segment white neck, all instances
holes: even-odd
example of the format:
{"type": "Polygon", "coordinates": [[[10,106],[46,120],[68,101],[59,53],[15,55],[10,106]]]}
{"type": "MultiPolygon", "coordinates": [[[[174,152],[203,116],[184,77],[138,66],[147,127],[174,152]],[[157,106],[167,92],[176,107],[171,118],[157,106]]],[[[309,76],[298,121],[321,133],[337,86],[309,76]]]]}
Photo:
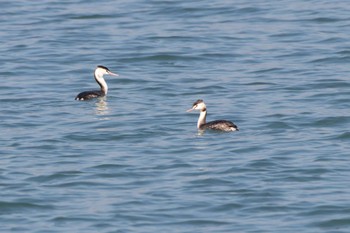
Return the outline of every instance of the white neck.
{"type": "Polygon", "coordinates": [[[200,126],[206,123],[206,118],[207,112],[206,110],[202,111],[201,109],[200,114],[200,115],[198,119],[197,126],[198,130],[200,127],[200,126]]]}
{"type": "Polygon", "coordinates": [[[102,92],[106,95],[108,91],[108,86],[103,77],[104,74],[102,70],[98,69],[96,69],[94,75],[96,82],[100,85],[101,89],[102,92]]]}

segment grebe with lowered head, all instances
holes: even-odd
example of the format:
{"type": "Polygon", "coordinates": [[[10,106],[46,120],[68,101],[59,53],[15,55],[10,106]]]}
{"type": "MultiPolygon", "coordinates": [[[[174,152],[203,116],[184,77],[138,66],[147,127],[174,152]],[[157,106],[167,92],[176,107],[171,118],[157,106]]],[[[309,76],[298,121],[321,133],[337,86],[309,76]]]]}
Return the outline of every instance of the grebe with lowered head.
{"type": "Polygon", "coordinates": [[[99,65],[95,70],[94,75],[95,80],[99,85],[102,88],[99,90],[89,91],[85,91],[80,93],[76,96],[75,100],[87,100],[98,97],[102,97],[106,95],[107,95],[108,89],[107,83],[106,82],[103,77],[106,73],[107,74],[115,76],[118,76],[118,74],[116,74],[110,71],[107,67],[99,65]]]}
{"type": "Polygon", "coordinates": [[[187,110],[187,112],[189,112],[193,110],[200,110],[200,115],[197,124],[197,128],[201,130],[209,129],[229,132],[230,131],[236,131],[240,130],[238,128],[233,122],[225,120],[217,120],[206,123],[206,114],[207,116],[206,106],[203,100],[199,99],[193,104],[193,105],[191,109],[187,110]]]}

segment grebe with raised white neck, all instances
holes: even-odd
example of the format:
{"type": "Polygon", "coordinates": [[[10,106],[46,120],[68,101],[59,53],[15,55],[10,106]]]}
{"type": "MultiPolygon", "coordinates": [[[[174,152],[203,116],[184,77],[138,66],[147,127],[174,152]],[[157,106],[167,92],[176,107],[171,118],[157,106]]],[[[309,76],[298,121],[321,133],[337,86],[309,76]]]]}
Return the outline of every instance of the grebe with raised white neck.
{"type": "Polygon", "coordinates": [[[118,74],[111,72],[107,67],[99,65],[95,70],[94,72],[94,76],[95,80],[99,85],[101,89],[99,90],[89,91],[85,91],[80,93],[76,96],[75,100],[87,100],[98,97],[102,97],[106,95],[107,95],[108,89],[107,83],[106,82],[103,77],[106,74],[116,76],[118,76],[118,74]]]}
{"type": "Polygon", "coordinates": [[[238,128],[233,122],[225,120],[217,120],[206,123],[207,108],[203,100],[202,99],[198,99],[197,101],[193,103],[193,105],[191,109],[187,110],[187,112],[189,112],[193,110],[200,110],[200,115],[197,124],[197,128],[200,130],[210,129],[214,130],[225,131],[236,131],[240,130],[238,128]]]}

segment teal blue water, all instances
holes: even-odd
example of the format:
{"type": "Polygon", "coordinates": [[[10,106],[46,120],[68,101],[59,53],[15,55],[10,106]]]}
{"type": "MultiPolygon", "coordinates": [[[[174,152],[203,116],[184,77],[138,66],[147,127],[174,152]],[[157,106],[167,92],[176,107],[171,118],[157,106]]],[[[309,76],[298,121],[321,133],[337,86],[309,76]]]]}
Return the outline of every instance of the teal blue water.
{"type": "Polygon", "coordinates": [[[1,3],[0,38],[0,74],[1,78],[0,147],[0,232],[100,232],[104,233],[145,232],[191,233],[202,232],[350,232],[350,226],[350,65],[350,3],[345,0],[326,1],[300,0],[265,1],[233,1],[103,0],[48,1],[13,1],[1,3]],[[227,119],[238,125],[240,131],[232,133],[198,132],[196,128],[198,113],[186,113],[196,99],[205,99],[208,111],[208,120],[227,119]],[[106,76],[109,89],[107,98],[83,102],[73,100],[78,93],[98,87],[93,78],[93,71],[98,64],[106,66],[120,77],[106,76]]]}

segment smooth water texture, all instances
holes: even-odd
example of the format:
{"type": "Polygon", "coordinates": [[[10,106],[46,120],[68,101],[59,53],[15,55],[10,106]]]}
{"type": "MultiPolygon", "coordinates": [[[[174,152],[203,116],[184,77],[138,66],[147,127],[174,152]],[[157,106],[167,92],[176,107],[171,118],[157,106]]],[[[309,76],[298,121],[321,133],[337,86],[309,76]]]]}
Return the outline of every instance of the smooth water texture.
{"type": "Polygon", "coordinates": [[[100,232],[105,233],[144,232],[350,232],[350,102],[350,3],[345,0],[326,1],[300,0],[265,1],[228,1],[112,0],[88,1],[20,1],[0,2],[2,11],[0,23],[1,79],[0,91],[1,103],[0,232],[100,232]],[[198,132],[196,128],[198,112],[187,113],[193,102],[201,98],[207,103],[209,120],[226,119],[238,125],[241,131],[232,133],[198,132]],[[73,100],[78,93],[99,87],[92,78],[96,65],[104,65],[121,76],[106,76],[109,92],[107,97],[85,102],[73,100]]]}

